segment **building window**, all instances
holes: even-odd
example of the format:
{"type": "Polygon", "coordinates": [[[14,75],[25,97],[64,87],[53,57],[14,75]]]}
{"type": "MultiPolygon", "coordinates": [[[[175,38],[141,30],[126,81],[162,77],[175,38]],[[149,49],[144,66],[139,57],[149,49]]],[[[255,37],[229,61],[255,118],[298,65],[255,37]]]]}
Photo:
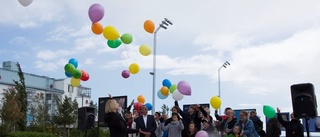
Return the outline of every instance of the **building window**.
{"type": "Polygon", "coordinates": [[[52,100],[51,95],[52,94],[46,94],[46,100],[52,100]]]}
{"type": "Polygon", "coordinates": [[[68,92],[73,92],[73,90],[74,90],[72,85],[68,85],[68,92]]]}

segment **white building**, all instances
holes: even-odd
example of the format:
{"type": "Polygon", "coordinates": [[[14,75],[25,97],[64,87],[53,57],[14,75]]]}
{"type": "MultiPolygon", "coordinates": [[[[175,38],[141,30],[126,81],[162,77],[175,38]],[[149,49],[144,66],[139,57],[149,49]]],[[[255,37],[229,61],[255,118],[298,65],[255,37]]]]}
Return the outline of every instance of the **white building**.
{"type": "MultiPolygon", "coordinates": [[[[57,96],[62,102],[65,96],[69,97],[73,100],[76,99],[79,105],[79,108],[84,106],[88,106],[91,101],[91,88],[81,86],[77,87],[70,86],[70,78],[60,79],[51,78],[46,76],[41,76],[33,74],[25,73],[24,74],[26,89],[28,96],[28,112],[27,116],[28,124],[32,121],[33,117],[30,113],[35,97],[43,93],[44,95],[44,99],[45,103],[48,107],[49,111],[48,113],[51,115],[55,114],[57,105],[53,97],[57,96]]],[[[19,81],[18,70],[16,63],[17,62],[7,61],[2,63],[2,68],[0,68],[0,99],[4,98],[3,97],[2,93],[10,88],[13,88],[15,85],[13,80],[19,81]]],[[[0,105],[1,107],[2,102],[1,100],[0,105]]]]}

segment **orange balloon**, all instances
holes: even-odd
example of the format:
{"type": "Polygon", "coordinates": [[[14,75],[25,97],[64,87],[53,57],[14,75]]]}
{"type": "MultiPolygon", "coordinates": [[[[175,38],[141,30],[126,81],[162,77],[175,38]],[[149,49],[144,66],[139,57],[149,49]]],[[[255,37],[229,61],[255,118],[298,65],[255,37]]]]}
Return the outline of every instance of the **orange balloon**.
{"type": "Polygon", "coordinates": [[[98,22],[94,23],[93,23],[91,28],[93,33],[99,35],[100,33],[101,35],[103,31],[103,27],[102,24],[101,24],[98,22]]]}
{"type": "Polygon", "coordinates": [[[145,97],[143,95],[139,95],[137,98],[138,102],[143,103],[144,105],[145,101],[145,97]]]}
{"type": "Polygon", "coordinates": [[[146,20],[144,23],[144,27],[145,31],[147,31],[149,33],[153,34],[154,30],[155,30],[155,26],[153,21],[149,20],[146,20]]]}
{"type": "Polygon", "coordinates": [[[167,96],[169,95],[169,91],[168,87],[164,86],[160,89],[160,90],[162,94],[162,95],[167,96]]]}

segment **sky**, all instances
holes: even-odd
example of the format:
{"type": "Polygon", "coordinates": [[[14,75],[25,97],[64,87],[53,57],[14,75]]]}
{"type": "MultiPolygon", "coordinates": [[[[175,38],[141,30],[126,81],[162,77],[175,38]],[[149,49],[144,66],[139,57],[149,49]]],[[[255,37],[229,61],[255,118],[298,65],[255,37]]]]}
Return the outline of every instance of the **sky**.
{"type": "MultiPolygon", "coordinates": [[[[313,83],[316,93],[319,98],[320,80],[320,74],[318,60],[320,56],[320,1],[274,0],[263,1],[249,0],[235,1],[203,0],[199,1],[191,0],[178,1],[174,0],[163,0],[159,1],[143,0],[49,0],[42,1],[35,0],[27,7],[22,6],[17,0],[0,1],[0,61],[15,61],[20,63],[24,72],[51,77],[56,79],[65,78],[64,66],[71,57],[78,60],[79,68],[89,73],[90,79],[80,85],[92,88],[92,101],[97,102],[99,97],[107,97],[109,93],[115,96],[127,95],[129,101],[136,99],[138,95],[144,95],[147,103],[152,103],[152,77],[149,73],[153,67],[153,56],[141,56],[138,51],[140,45],[145,44],[153,47],[153,35],[146,32],[143,27],[144,20],[152,20],[158,26],[166,17],[174,23],[166,29],[160,29],[157,35],[156,92],[162,87],[162,80],[169,79],[174,85],[181,81],[187,81],[191,86],[193,95],[184,97],[179,104],[209,103],[211,97],[218,95],[218,70],[226,60],[232,65],[220,69],[220,75],[222,108],[229,107],[236,109],[247,109],[256,108],[258,115],[264,117],[262,108],[265,104],[275,108],[279,107],[283,112],[292,112],[290,85],[304,83],[313,83]],[[88,16],[88,8],[95,3],[99,3],[104,7],[105,13],[103,19],[99,22],[105,26],[114,26],[121,34],[130,33],[133,37],[133,42],[129,44],[123,44],[118,48],[112,49],[107,46],[105,38],[101,35],[93,34],[91,30],[91,22],[88,16]],[[139,63],[140,69],[138,74],[132,75],[127,79],[122,78],[121,72],[127,69],[131,63],[139,63]]],[[[160,112],[162,103],[172,107],[174,101],[170,95],[167,99],[161,100],[156,96],[155,109],[160,112]]]]}

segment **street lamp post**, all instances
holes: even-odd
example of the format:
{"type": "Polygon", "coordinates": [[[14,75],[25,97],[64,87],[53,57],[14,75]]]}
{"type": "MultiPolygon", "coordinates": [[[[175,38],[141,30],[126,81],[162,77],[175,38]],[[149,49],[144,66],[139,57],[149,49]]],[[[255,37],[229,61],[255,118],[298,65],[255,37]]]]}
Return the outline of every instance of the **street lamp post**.
{"type": "MultiPolygon", "coordinates": [[[[225,61],[222,66],[218,69],[218,95],[221,100],[221,95],[220,82],[220,70],[223,68],[225,68],[229,65],[231,64],[227,61],[225,61]]],[[[221,115],[221,109],[219,109],[219,115],[221,115]]]]}
{"type": "Polygon", "coordinates": [[[159,28],[167,29],[167,26],[172,25],[173,25],[171,21],[166,18],[164,18],[164,22],[163,20],[156,29],[153,34],[154,34],[153,52],[153,72],[150,72],[150,73],[153,77],[153,90],[152,94],[153,92],[152,103],[153,107],[152,110],[152,114],[156,113],[155,112],[155,100],[156,92],[155,94],[156,90],[155,88],[156,78],[156,38],[157,32],[161,29],[159,28]]]}

